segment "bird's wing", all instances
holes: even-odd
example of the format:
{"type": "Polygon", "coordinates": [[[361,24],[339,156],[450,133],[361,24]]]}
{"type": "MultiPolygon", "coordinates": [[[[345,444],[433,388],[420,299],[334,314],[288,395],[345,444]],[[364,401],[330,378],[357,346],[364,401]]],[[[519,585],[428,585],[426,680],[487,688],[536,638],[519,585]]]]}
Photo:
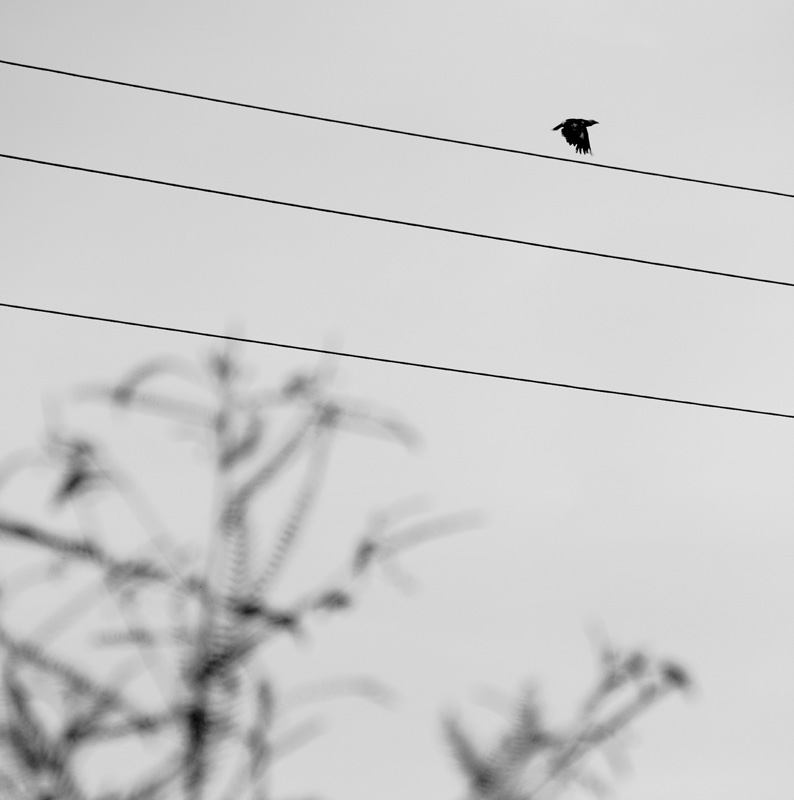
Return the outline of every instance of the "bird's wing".
{"type": "Polygon", "coordinates": [[[579,143],[577,147],[577,151],[585,153],[590,153],[591,149],[589,139],[589,135],[586,127],[583,126],[580,133],[579,138],[579,143]]]}
{"type": "Polygon", "coordinates": [[[588,132],[586,126],[574,125],[562,130],[567,142],[575,147],[576,151],[582,153],[586,153],[590,152],[590,145],[588,132]]]}

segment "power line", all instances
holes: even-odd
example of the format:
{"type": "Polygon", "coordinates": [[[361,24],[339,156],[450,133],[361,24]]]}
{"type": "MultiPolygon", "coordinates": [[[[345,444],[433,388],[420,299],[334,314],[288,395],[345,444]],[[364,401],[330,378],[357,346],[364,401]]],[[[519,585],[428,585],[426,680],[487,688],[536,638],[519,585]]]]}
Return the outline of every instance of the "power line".
{"type": "Polygon", "coordinates": [[[415,228],[506,243],[633,263],[733,279],[794,288],[794,282],[706,269],[595,251],[574,248],[454,228],[304,204],[198,186],[62,163],[0,153],[0,158],[115,178],[168,187],[304,210],[415,228]]]}
{"type": "Polygon", "coordinates": [[[91,81],[219,104],[339,125],[433,141],[511,154],[564,162],[574,164],[661,178],[790,198],[794,198],[794,193],[785,192],[643,170],[555,156],[476,142],[339,119],[269,107],[141,84],[128,82],[79,73],[0,59],[0,64],[91,81]]]}
{"type": "Polygon", "coordinates": [[[638,399],[788,419],[794,419],[794,414],[762,410],[631,392],[550,381],[519,376],[496,373],[361,354],[250,338],[141,322],[24,305],[0,302],[0,307],[24,311],[151,330],[201,337],[337,357],[476,377],[494,379],[638,399]]]}

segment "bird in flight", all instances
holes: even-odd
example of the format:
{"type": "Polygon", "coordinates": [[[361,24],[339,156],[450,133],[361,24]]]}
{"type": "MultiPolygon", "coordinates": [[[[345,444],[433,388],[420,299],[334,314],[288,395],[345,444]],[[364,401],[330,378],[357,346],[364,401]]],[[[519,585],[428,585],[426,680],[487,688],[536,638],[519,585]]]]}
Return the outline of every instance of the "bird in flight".
{"type": "Polygon", "coordinates": [[[577,153],[591,153],[590,143],[587,128],[598,123],[594,120],[575,119],[571,118],[566,120],[551,130],[560,130],[563,136],[569,144],[575,147],[577,153]]]}

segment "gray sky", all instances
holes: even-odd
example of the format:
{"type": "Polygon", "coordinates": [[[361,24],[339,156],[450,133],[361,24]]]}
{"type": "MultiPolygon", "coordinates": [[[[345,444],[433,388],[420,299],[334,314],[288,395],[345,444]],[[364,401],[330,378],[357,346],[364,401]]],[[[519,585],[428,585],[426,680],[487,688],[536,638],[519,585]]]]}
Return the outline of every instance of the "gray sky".
{"type": "MultiPolygon", "coordinates": [[[[691,704],[673,699],[639,724],[633,774],[619,782],[619,796],[633,800],[791,798],[793,557],[794,422],[349,360],[337,364],[341,389],[400,411],[425,437],[419,455],[352,438],[337,454],[336,471],[315,553],[344,552],[334,530],[351,530],[371,509],[420,492],[439,510],[483,509],[487,527],[418,550],[404,560],[420,589],[408,599],[388,584],[372,585],[363,611],[317,630],[310,644],[277,654],[291,678],[369,672],[394,684],[403,701],[393,714],[348,702],[332,707],[327,735],[284,762],[277,787],[295,792],[320,788],[332,800],[454,797],[460,785],[439,735],[438,712],[455,705],[475,714],[476,688],[487,684],[510,692],[537,678],[552,714],[563,716],[594,674],[587,625],[600,622],[617,642],[680,658],[694,673],[700,690],[691,704]]],[[[0,160],[2,301],[315,347],[605,388],[793,413],[794,290],[300,211],[0,160]]],[[[568,116],[598,119],[591,137],[596,162],[790,192],[794,190],[793,5],[785,0],[667,2],[107,3],[0,0],[0,58],[289,110],[575,158],[553,126],[568,116]]],[[[703,268],[793,281],[792,200],[425,141],[102,85],[0,65],[1,152],[290,201],[703,268]]],[[[3,452],[41,439],[42,399],[87,379],[112,379],[141,359],[160,354],[201,354],[203,340],[0,309],[3,452]]],[[[244,352],[262,375],[276,379],[317,360],[253,346],[244,352]]]]}

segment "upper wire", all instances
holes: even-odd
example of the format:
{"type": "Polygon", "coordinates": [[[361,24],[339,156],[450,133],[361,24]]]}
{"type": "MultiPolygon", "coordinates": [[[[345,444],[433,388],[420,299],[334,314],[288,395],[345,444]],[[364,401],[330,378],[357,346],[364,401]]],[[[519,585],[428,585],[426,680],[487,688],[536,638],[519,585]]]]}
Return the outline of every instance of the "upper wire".
{"type": "Polygon", "coordinates": [[[794,198],[794,193],[785,192],[724,182],[715,181],[574,159],[465,140],[352,121],[293,111],[164,88],[112,79],[36,65],[0,59],[0,64],[85,80],[230,106],[333,124],[397,135],[529,157],[545,159],[641,175],[789,198],[794,198]]]}

